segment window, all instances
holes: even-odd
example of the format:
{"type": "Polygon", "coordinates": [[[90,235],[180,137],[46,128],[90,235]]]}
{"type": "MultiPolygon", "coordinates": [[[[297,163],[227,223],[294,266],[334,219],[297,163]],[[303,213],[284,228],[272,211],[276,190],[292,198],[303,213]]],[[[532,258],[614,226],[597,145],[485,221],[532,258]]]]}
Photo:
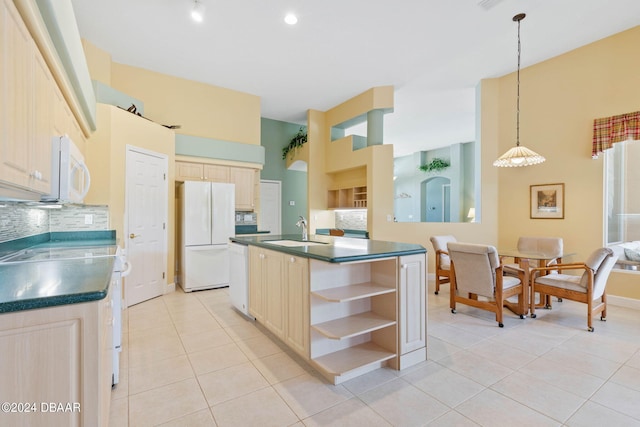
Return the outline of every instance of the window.
{"type": "MultiPolygon", "coordinates": [[[[612,148],[605,151],[605,239],[607,246],[630,246],[631,242],[640,242],[640,191],[637,190],[640,186],[640,141],[633,141],[629,140],[613,144],[612,148]]],[[[624,250],[616,251],[622,260],[629,260],[627,256],[623,256],[624,250]]]]}

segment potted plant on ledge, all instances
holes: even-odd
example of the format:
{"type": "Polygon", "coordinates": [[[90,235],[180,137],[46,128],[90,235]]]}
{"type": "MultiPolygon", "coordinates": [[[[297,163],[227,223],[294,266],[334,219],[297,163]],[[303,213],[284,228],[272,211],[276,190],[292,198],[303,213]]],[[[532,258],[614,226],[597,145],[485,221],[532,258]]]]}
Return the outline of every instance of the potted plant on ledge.
{"type": "Polygon", "coordinates": [[[307,142],[307,134],[301,126],[299,130],[297,133],[291,140],[289,144],[282,149],[283,154],[282,155],[282,159],[285,160],[288,154],[303,145],[307,142]]]}
{"type": "Polygon", "coordinates": [[[435,158],[427,163],[419,166],[419,169],[424,172],[438,172],[447,168],[450,166],[450,162],[448,160],[439,158],[435,158]]]}

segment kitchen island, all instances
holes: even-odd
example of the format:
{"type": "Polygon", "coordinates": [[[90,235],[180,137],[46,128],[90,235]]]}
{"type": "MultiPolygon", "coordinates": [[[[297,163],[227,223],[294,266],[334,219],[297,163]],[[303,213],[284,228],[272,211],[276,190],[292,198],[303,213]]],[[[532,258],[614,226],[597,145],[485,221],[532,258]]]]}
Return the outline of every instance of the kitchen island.
{"type": "Polygon", "coordinates": [[[426,250],[421,245],[363,239],[314,235],[304,242],[298,235],[236,236],[231,242],[248,245],[249,287],[249,313],[310,364],[332,383],[338,384],[362,374],[384,366],[400,370],[426,360],[426,250]]]}

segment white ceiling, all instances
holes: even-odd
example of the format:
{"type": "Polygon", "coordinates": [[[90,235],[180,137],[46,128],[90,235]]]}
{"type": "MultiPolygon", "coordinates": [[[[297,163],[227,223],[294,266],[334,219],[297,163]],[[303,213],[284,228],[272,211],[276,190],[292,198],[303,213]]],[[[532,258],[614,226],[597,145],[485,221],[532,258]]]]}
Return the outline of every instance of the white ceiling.
{"type": "Polygon", "coordinates": [[[528,15],[521,23],[522,68],[640,24],[640,0],[373,0],[201,0],[206,6],[204,22],[197,24],[189,18],[193,0],[72,0],[81,36],[111,54],[114,61],[260,96],[262,117],[305,124],[307,109],[326,110],[374,86],[391,85],[395,86],[395,112],[385,116],[385,143],[394,143],[396,155],[473,140],[475,136],[475,87],[480,79],[500,76],[515,71],[517,64],[517,25],[511,18],[522,11],[528,15]],[[294,11],[300,19],[296,27],[283,23],[284,14],[294,11]]]}

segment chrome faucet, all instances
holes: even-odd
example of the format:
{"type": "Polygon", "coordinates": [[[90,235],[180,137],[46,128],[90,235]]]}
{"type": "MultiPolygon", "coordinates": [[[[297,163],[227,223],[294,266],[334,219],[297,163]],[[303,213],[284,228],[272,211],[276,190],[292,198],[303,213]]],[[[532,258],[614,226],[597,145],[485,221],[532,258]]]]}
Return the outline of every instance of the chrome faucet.
{"type": "Polygon", "coordinates": [[[307,225],[307,221],[303,216],[299,216],[300,219],[297,221],[296,226],[302,228],[302,240],[307,242],[308,238],[307,225]]]}

